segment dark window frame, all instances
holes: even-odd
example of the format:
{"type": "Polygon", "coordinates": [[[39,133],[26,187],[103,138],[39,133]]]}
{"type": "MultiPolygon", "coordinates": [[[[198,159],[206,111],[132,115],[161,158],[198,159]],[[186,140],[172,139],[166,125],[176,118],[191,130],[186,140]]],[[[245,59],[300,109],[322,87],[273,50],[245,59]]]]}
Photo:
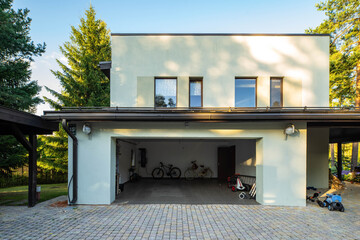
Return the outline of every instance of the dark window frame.
{"type": "Polygon", "coordinates": [[[234,89],[234,106],[237,108],[257,108],[258,101],[256,100],[258,99],[257,96],[257,87],[258,77],[256,76],[237,76],[235,77],[234,86],[235,86],[234,89]],[[253,79],[251,80],[255,80],[255,107],[236,107],[236,80],[242,80],[240,79],[248,80],[253,79]]]}
{"type": "Polygon", "coordinates": [[[178,104],[178,77],[172,76],[155,76],[154,79],[154,108],[161,108],[165,109],[169,108],[170,109],[177,108],[178,104]],[[175,107],[157,107],[156,104],[156,80],[158,79],[175,79],[176,83],[176,103],[175,107]]]}
{"type": "MultiPolygon", "coordinates": [[[[270,91],[269,95],[270,105],[269,103],[270,107],[271,107],[271,80],[275,79],[276,80],[280,80],[280,100],[281,102],[279,107],[283,107],[284,102],[283,101],[283,85],[284,77],[282,76],[273,76],[271,77],[270,78],[270,91]]],[[[275,107],[273,107],[273,108],[277,108],[275,107]]]]}
{"type": "Polygon", "coordinates": [[[189,108],[202,108],[203,106],[203,77],[189,77],[189,108]],[[192,107],[191,104],[191,97],[190,90],[191,82],[197,82],[195,81],[200,81],[201,83],[201,106],[199,107],[192,107]]]}

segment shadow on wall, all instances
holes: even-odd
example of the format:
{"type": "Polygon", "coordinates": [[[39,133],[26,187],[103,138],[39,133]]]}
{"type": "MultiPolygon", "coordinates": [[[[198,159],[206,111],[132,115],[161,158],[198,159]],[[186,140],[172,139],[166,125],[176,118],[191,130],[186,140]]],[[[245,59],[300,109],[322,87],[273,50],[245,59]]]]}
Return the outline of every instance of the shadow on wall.
{"type": "Polygon", "coordinates": [[[255,176],[256,178],[256,141],[257,140],[254,139],[250,140],[238,140],[236,143],[236,173],[243,174],[241,175],[255,176]]]}
{"type": "Polygon", "coordinates": [[[288,205],[300,206],[305,204],[306,194],[306,141],[299,139],[303,139],[307,136],[303,129],[298,136],[290,136],[280,144],[278,141],[268,141],[266,144],[266,150],[264,158],[263,171],[263,180],[264,178],[263,186],[266,191],[264,192],[263,199],[265,204],[271,204],[275,203],[278,205],[285,203],[288,205]]]}

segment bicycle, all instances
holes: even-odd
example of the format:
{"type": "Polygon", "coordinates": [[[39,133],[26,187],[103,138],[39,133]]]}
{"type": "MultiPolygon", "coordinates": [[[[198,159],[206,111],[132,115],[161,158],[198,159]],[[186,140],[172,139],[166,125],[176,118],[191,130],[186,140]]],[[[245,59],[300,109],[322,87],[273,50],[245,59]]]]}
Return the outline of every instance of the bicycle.
{"type": "Polygon", "coordinates": [[[130,182],[137,182],[135,181],[139,180],[140,177],[139,174],[138,175],[135,171],[135,168],[133,167],[132,166],[129,170],[129,178],[130,182]]]}
{"type": "Polygon", "coordinates": [[[197,165],[196,160],[192,161],[191,162],[192,166],[188,168],[184,173],[186,180],[192,180],[195,178],[211,178],[213,174],[212,170],[208,167],[206,167],[203,165],[197,165]]]}
{"type": "Polygon", "coordinates": [[[166,173],[167,176],[170,176],[170,178],[176,178],[176,179],[180,178],[181,174],[181,170],[177,167],[173,167],[173,165],[172,164],[164,165],[161,161],[160,163],[160,167],[153,169],[152,173],[152,177],[155,179],[159,179],[163,178],[165,173],[166,173]]]}

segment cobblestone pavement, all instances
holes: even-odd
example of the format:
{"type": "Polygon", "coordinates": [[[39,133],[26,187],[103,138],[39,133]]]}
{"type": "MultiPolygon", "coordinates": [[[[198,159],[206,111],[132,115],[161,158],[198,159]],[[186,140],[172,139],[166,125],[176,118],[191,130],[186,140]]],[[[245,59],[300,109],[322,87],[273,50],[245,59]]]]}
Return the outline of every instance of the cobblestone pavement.
{"type": "Polygon", "coordinates": [[[0,207],[0,239],[7,239],[360,239],[360,213],[347,208],[345,213],[328,211],[311,203],[306,207],[275,207],[256,205],[247,206],[243,205],[194,205],[168,204],[89,206],[83,206],[60,208],[48,207],[49,203],[42,203],[33,208],[21,207],[0,207]]]}

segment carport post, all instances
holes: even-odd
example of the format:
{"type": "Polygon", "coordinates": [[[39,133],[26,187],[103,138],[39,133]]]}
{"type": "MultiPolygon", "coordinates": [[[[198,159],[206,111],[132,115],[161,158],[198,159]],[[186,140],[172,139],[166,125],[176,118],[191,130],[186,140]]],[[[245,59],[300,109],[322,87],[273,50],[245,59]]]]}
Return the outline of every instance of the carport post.
{"type": "Polygon", "coordinates": [[[29,180],[28,199],[28,206],[31,207],[35,206],[36,202],[36,194],[37,174],[37,136],[35,135],[29,135],[29,141],[31,146],[31,150],[29,150],[29,180]]]}
{"type": "Polygon", "coordinates": [[[337,175],[339,180],[342,181],[342,143],[340,142],[337,143],[338,154],[337,169],[337,175]]]}

